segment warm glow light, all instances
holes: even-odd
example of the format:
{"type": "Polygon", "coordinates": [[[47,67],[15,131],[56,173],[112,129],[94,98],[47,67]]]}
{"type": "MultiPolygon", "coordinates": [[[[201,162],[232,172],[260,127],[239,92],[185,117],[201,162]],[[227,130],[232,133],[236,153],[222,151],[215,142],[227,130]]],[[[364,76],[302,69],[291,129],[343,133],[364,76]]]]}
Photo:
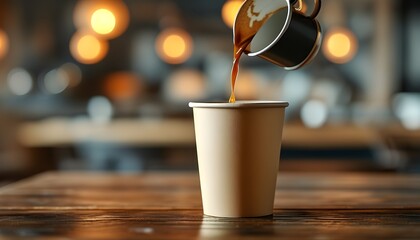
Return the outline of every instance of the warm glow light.
{"type": "Polygon", "coordinates": [[[76,33],[71,40],[70,45],[70,49],[73,56],[76,60],[82,63],[87,64],[92,64],[98,62],[104,58],[108,50],[108,46],[107,42],[101,40],[90,34],[80,34],[76,33]]]}
{"type": "Polygon", "coordinates": [[[183,55],[186,49],[186,44],[184,40],[181,36],[177,35],[169,35],[163,42],[163,51],[171,58],[178,58],[183,55]]]}
{"type": "Polygon", "coordinates": [[[330,53],[334,56],[338,58],[342,58],[349,54],[349,53],[351,49],[351,43],[349,38],[345,34],[339,33],[335,33],[337,34],[332,35],[327,43],[327,47],[330,53]]]}
{"type": "Polygon", "coordinates": [[[173,64],[177,64],[185,62],[191,55],[192,51],[193,45],[191,37],[188,33],[181,29],[171,28],[173,29],[168,29],[161,32],[157,38],[156,43],[156,50],[160,58],[164,61],[173,64]]]}
{"type": "Polygon", "coordinates": [[[242,0],[229,0],[225,2],[222,8],[222,18],[224,22],[228,27],[232,28],[237,14],[243,2],[242,0]]]}
{"type": "Polygon", "coordinates": [[[96,34],[100,34],[102,38],[114,38],[122,34],[127,28],[129,21],[129,12],[127,7],[124,3],[124,1],[118,0],[84,0],[77,3],[74,10],[73,20],[75,25],[78,30],[89,31],[96,34]]]}
{"type": "Polygon", "coordinates": [[[91,21],[91,26],[94,31],[99,34],[107,34],[111,33],[114,29],[116,24],[116,20],[114,14],[110,11],[106,9],[98,9],[92,14],[91,21]]]}
{"type": "Polygon", "coordinates": [[[166,96],[171,100],[180,101],[185,101],[196,100],[204,98],[205,94],[206,86],[206,81],[204,75],[200,71],[192,69],[183,69],[176,71],[170,75],[166,82],[164,91],[166,96]]]}
{"type": "Polygon", "coordinates": [[[142,82],[140,78],[133,73],[127,72],[116,72],[109,75],[105,78],[104,87],[104,91],[106,96],[107,96],[113,100],[129,100],[134,98],[141,92],[142,88],[142,82]]]}
{"type": "Polygon", "coordinates": [[[9,46],[9,41],[7,35],[4,31],[0,30],[0,59],[1,59],[7,54],[9,46]]]}
{"type": "Polygon", "coordinates": [[[89,60],[94,59],[98,56],[101,50],[101,46],[99,40],[95,37],[91,35],[87,35],[85,36],[84,36],[78,41],[77,46],[77,51],[82,58],[85,59],[89,60]]]}
{"type": "Polygon", "coordinates": [[[323,52],[326,58],[332,62],[342,64],[348,62],[353,58],[357,51],[358,45],[357,40],[353,33],[347,29],[341,28],[335,28],[328,32],[325,38],[323,48],[323,52]]]}
{"type": "Polygon", "coordinates": [[[248,100],[257,99],[259,94],[259,82],[261,82],[261,79],[255,74],[252,71],[246,70],[239,73],[237,83],[236,81],[235,94],[238,100],[239,99],[246,99],[248,100]]]}

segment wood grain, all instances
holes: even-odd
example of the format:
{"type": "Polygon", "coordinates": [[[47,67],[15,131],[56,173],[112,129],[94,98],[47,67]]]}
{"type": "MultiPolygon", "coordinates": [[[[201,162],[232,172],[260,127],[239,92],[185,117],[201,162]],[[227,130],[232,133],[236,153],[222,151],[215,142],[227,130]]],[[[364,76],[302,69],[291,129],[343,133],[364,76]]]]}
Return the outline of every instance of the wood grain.
{"type": "Polygon", "coordinates": [[[73,238],[78,239],[280,239],[420,239],[420,175],[379,174],[337,174],[281,173],[278,178],[274,215],[261,218],[216,218],[202,215],[198,173],[194,172],[172,173],[147,173],[135,175],[123,175],[107,173],[59,172],[46,173],[0,188],[0,239],[19,239],[23,237],[29,237],[53,239],[73,238]]]}

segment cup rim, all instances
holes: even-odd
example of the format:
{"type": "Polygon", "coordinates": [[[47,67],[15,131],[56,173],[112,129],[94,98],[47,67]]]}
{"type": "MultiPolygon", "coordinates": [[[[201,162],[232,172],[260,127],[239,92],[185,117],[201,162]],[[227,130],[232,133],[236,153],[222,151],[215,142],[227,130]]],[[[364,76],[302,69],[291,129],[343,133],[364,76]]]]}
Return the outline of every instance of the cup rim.
{"type": "Polygon", "coordinates": [[[265,108],[284,107],[284,108],[289,106],[289,103],[286,101],[255,101],[257,100],[249,101],[245,101],[241,100],[233,103],[225,102],[189,102],[189,107],[194,108],[265,108]]]}

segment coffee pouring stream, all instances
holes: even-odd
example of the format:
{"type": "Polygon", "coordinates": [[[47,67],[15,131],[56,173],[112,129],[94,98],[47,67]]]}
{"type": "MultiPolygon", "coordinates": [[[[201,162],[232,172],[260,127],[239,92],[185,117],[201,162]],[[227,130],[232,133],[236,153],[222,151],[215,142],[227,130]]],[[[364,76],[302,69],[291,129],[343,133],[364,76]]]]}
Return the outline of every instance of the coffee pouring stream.
{"type": "Polygon", "coordinates": [[[319,22],[315,18],[320,10],[321,4],[321,0],[312,0],[311,4],[304,0],[245,0],[237,14],[233,28],[233,37],[234,49],[233,64],[231,74],[231,94],[229,102],[235,102],[234,89],[239,67],[239,60],[243,53],[249,56],[258,56],[287,70],[295,70],[309,63],[316,55],[320,48],[321,40],[321,30],[319,22]],[[312,7],[312,11],[307,10],[312,7]]]}

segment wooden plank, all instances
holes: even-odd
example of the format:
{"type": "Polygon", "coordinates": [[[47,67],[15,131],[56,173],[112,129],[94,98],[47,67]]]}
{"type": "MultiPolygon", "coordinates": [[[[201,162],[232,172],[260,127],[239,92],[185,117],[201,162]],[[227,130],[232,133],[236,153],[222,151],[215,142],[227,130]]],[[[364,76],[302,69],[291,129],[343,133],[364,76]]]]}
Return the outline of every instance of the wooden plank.
{"type": "MultiPolygon", "coordinates": [[[[83,172],[63,171],[61,172],[46,172],[0,188],[0,192],[10,189],[12,190],[23,189],[61,189],[74,188],[78,190],[94,188],[100,189],[143,188],[195,188],[199,187],[199,173],[195,171],[181,172],[155,172],[129,173],[124,174],[107,172],[83,172]]],[[[404,189],[420,190],[420,175],[414,174],[378,173],[324,173],[320,172],[312,173],[307,172],[303,173],[298,172],[294,173],[281,172],[278,176],[277,181],[277,187],[283,189],[287,188],[296,189],[316,188],[331,189],[404,189]]]]}
{"type": "MultiPolygon", "coordinates": [[[[172,173],[149,173],[134,175],[126,175],[95,173],[73,173],[47,173],[8,186],[0,189],[0,209],[105,209],[201,209],[201,202],[198,172],[172,173]]],[[[299,174],[279,173],[275,203],[275,209],[380,209],[420,209],[420,177],[416,175],[360,174],[299,174]]]]}
{"type": "Polygon", "coordinates": [[[239,218],[227,219],[202,216],[200,210],[172,210],[158,211],[136,210],[127,211],[123,210],[53,210],[11,211],[1,210],[0,215],[0,235],[8,239],[27,237],[42,237],[42,239],[62,239],[66,238],[77,239],[280,239],[385,239],[417,239],[420,235],[420,210],[402,210],[397,212],[390,210],[276,210],[273,216],[258,218],[239,218]]]}
{"type": "Polygon", "coordinates": [[[49,172],[0,188],[0,239],[18,239],[30,237],[36,239],[238,239],[406,239],[420,239],[420,175],[379,174],[362,174],[280,173],[276,190],[275,209],[273,216],[257,218],[219,218],[204,216],[201,207],[198,172],[128,174],[71,172],[49,172]]]}

